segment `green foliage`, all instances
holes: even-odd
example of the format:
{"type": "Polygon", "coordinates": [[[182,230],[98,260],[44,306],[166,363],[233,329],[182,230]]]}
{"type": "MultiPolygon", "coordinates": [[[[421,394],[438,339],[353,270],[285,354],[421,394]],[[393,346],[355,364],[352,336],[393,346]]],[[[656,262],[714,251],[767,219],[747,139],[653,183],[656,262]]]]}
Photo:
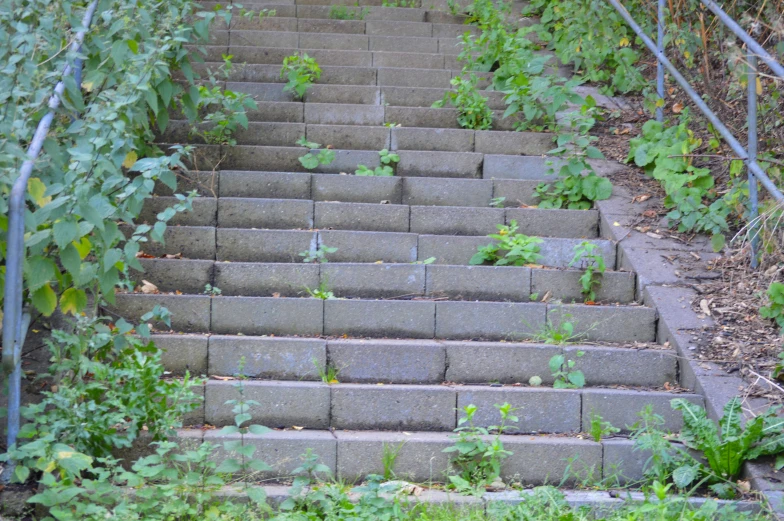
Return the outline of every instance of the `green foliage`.
{"type": "Polygon", "coordinates": [[[412,8],[418,8],[420,3],[416,0],[382,0],[382,7],[389,7],[412,8]]]}
{"type": "Polygon", "coordinates": [[[443,99],[433,103],[432,107],[441,108],[448,102],[458,110],[458,122],[461,127],[474,130],[488,130],[492,127],[493,111],[487,106],[487,98],[481,95],[476,88],[478,80],[475,74],[471,73],[468,79],[461,76],[454,78],[450,82],[454,88],[446,93],[443,99]]]}
{"type": "Polygon", "coordinates": [[[436,257],[429,257],[429,258],[422,260],[414,261],[410,263],[412,264],[422,264],[426,265],[434,263],[436,261],[436,257]]]}
{"type": "MultiPolygon", "coordinates": [[[[107,325],[106,319],[78,316],[72,333],[56,329],[47,341],[52,363],[43,378],[50,378],[57,383],[54,389],[42,392],[43,400],[23,408],[22,414],[28,421],[19,434],[20,440],[31,440],[10,450],[9,454],[20,462],[17,473],[50,466],[46,453],[55,444],[70,446],[70,450],[96,457],[108,457],[114,449],[130,447],[144,429],[156,440],[163,440],[176,428],[181,426],[179,417],[197,407],[198,400],[191,388],[198,383],[187,377],[182,381],[161,379],[164,373],[160,350],[134,333],[149,336],[147,325],[140,325],[135,332],[132,326],[120,318],[114,326],[107,325]]],[[[145,321],[161,321],[168,325],[168,312],[160,307],[141,318],[145,321]]]]}
{"type": "Polygon", "coordinates": [[[307,141],[303,135],[296,143],[296,144],[310,150],[298,159],[304,168],[311,170],[318,168],[318,165],[327,166],[333,162],[335,158],[335,152],[329,148],[319,150],[314,154],[315,150],[320,149],[321,145],[317,143],[307,141]]]}
{"type": "Polygon", "coordinates": [[[222,83],[228,80],[233,66],[231,62],[233,55],[222,55],[224,61],[217,75],[210,72],[208,85],[200,85],[198,100],[196,111],[206,113],[203,124],[191,126],[190,134],[199,136],[208,144],[236,145],[236,141],[232,136],[239,127],[248,128],[247,110],[258,108],[256,103],[247,93],[237,93],[221,87],[222,83]]]}
{"type": "Polygon", "coordinates": [[[489,263],[498,266],[521,266],[534,263],[541,257],[538,253],[540,249],[538,245],[542,243],[542,239],[515,233],[518,228],[517,221],[512,220],[509,225],[497,225],[499,232],[487,236],[498,241],[487,246],[479,247],[477,253],[473,255],[468,264],[479,265],[489,263]]]}
{"type": "Polygon", "coordinates": [[[203,293],[210,296],[219,296],[222,294],[222,290],[219,288],[210,284],[206,284],[203,293]]]}
{"type": "Polygon", "coordinates": [[[766,292],[769,300],[769,305],[760,307],[760,315],[764,318],[774,320],[779,327],[784,331],[784,284],[773,281],[769,286],[766,292]]]}
{"type": "Polygon", "coordinates": [[[630,151],[627,161],[632,161],[649,175],[660,182],[666,193],[664,204],[671,211],[666,215],[672,224],[677,223],[679,232],[704,232],[713,235],[712,243],[717,252],[724,244],[724,233],[728,231],[727,217],[729,213],[729,208],[722,198],[718,198],[714,190],[715,180],[709,168],[698,168],[693,164],[694,158],[688,156],[703,143],[688,128],[689,120],[688,111],[684,111],[677,125],[667,125],[651,119],[642,126],[642,134],[630,141],[630,151]]]}
{"type": "Polygon", "coordinates": [[[301,99],[309,87],[316,81],[320,79],[321,74],[321,70],[315,59],[311,58],[305,53],[301,53],[285,57],[283,63],[280,74],[280,78],[285,78],[287,81],[284,87],[284,92],[292,91],[296,98],[301,99]]]}
{"type": "Polygon", "coordinates": [[[394,176],[396,164],[400,161],[399,155],[393,153],[386,149],[382,149],[379,153],[379,156],[381,165],[372,169],[371,169],[364,165],[360,164],[355,172],[355,175],[360,176],[394,176]]]}
{"type": "Polygon", "coordinates": [[[609,422],[603,420],[602,416],[592,411],[590,418],[590,433],[595,442],[599,443],[605,437],[620,432],[620,429],[616,428],[609,422]]]}
{"type": "Polygon", "coordinates": [[[312,297],[324,300],[328,300],[335,299],[334,293],[329,290],[327,280],[322,280],[316,289],[312,289],[305,287],[306,292],[312,297]]]}
{"type": "Polygon", "coordinates": [[[324,244],[319,244],[315,250],[307,250],[299,253],[298,255],[303,257],[303,263],[324,263],[328,262],[327,255],[335,252],[339,249],[336,247],[330,247],[324,244]]]}
{"type": "Polygon", "coordinates": [[[573,315],[567,314],[562,314],[560,320],[555,324],[548,318],[545,324],[539,332],[534,334],[533,338],[537,341],[549,344],[558,345],[564,345],[575,342],[584,336],[583,334],[574,334],[574,324],[571,320],[573,315]]]}
{"type": "Polygon", "coordinates": [[[532,75],[530,70],[526,70],[508,79],[503,89],[505,93],[504,100],[508,106],[504,114],[504,118],[521,113],[526,118],[515,123],[515,129],[521,131],[525,130],[542,131],[558,131],[558,124],[556,114],[564,110],[570,102],[581,106],[586,102],[581,96],[574,92],[574,88],[583,82],[579,79],[566,80],[560,77],[552,75],[540,75],[548,56],[536,56],[530,63],[529,67],[537,65],[536,70],[540,74],[532,75]]]}
{"type": "Polygon", "coordinates": [[[574,256],[569,265],[570,266],[577,265],[585,270],[579,280],[582,286],[581,291],[584,297],[585,302],[592,302],[596,300],[596,296],[595,292],[601,285],[603,275],[606,269],[606,266],[599,246],[588,241],[584,241],[574,247],[574,256]]]}
{"type": "Polygon", "coordinates": [[[394,470],[395,464],[401,450],[407,441],[404,440],[396,446],[387,444],[386,442],[382,444],[382,454],[383,476],[383,480],[389,480],[394,478],[394,470]]]}
{"type": "Polygon", "coordinates": [[[500,461],[513,454],[505,449],[499,435],[515,428],[506,424],[510,422],[516,423],[519,419],[513,415],[514,410],[508,402],[501,405],[495,405],[501,416],[501,423],[486,428],[475,425],[474,417],[478,409],[474,404],[463,407],[464,416],[458,420],[458,426],[455,430],[454,445],[446,448],[443,452],[456,454],[452,462],[460,474],[449,476],[451,486],[461,492],[467,492],[478,495],[483,494],[486,486],[491,484],[500,478],[500,461]],[[492,432],[496,433],[489,441],[487,437],[492,432]]]}
{"type": "Polygon", "coordinates": [[[332,5],[328,14],[328,18],[340,20],[364,20],[371,10],[367,7],[360,9],[356,9],[350,10],[346,5],[332,5]]]}
{"type": "MultiPolygon", "coordinates": [[[[574,369],[576,364],[575,360],[568,359],[562,354],[552,356],[549,362],[549,367],[554,379],[554,388],[559,389],[573,389],[585,387],[585,377],[582,371],[574,369]]],[[[574,355],[578,358],[584,355],[584,351],[577,351],[574,355]]]]}

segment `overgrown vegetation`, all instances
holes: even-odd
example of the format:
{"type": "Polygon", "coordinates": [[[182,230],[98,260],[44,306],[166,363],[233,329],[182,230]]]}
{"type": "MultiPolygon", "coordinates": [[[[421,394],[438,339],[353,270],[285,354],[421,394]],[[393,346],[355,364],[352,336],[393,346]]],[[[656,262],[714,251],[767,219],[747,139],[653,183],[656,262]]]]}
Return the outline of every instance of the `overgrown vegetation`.
{"type": "Polygon", "coordinates": [[[324,263],[328,262],[327,254],[335,253],[339,249],[336,247],[330,247],[324,244],[319,244],[315,249],[307,250],[299,253],[298,255],[303,258],[303,263],[324,263]]]}
{"type": "Polygon", "coordinates": [[[435,102],[432,107],[441,108],[448,102],[458,110],[457,121],[462,128],[474,130],[489,130],[492,126],[494,114],[487,104],[487,98],[481,95],[477,89],[478,78],[474,73],[470,73],[467,78],[460,76],[450,80],[455,89],[446,92],[443,99],[435,102]]]}
{"type": "Polygon", "coordinates": [[[399,155],[383,148],[379,153],[379,160],[381,164],[373,169],[371,169],[364,165],[360,164],[355,172],[355,175],[360,176],[382,176],[380,177],[394,176],[397,163],[400,161],[399,155]]]}
{"type": "Polygon", "coordinates": [[[486,246],[478,247],[477,253],[473,255],[468,264],[473,265],[490,264],[498,266],[521,266],[534,263],[541,257],[538,253],[540,249],[538,245],[544,242],[540,238],[527,236],[523,234],[516,233],[518,226],[517,221],[512,220],[509,225],[496,225],[499,230],[497,234],[491,234],[487,236],[497,241],[486,246]]]}
{"type": "MultiPolygon", "coordinates": [[[[554,388],[559,389],[573,389],[585,387],[585,376],[581,370],[575,369],[576,361],[561,354],[552,356],[549,362],[549,368],[554,380],[554,388]]],[[[575,358],[579,358],[585,355],[583,351],[576,351],[574,354],[575,358]]]]}
{"type": "Polygon", "coordinates": [[[581,292],[583,295],[585,303],[593,303],[596,299],[596,291],[601,285],[603,275],[606,270],[606,265],[600,247],[594,243],[587,241],[586,240],[574,247],[574,256],[569,265],[570,267],[575,265],[585,270],[579,279],[581,286],[581,292]]]}
{"type": "Polygon", "coordinates": [[[321,144],[307,141],[303,135],[296,143],[296,144],[309,150],[307,153],[300,157],[298,159],[304,168],[311,170],[318,168],[320,166],[329,166],[335,159],[335,151],[328,148],[321,149],[321,144]]]}
{"type": "Polygon", "coordinates": [[[302,99],[310,86],[321,77],[321,69],[316,61],[303,52],[302,53],[289,56],[284,59],[280,74],[280,78],[284,78],[287,80],[284,88],[284,92],[292,92],[297,99],[302,99]]]}

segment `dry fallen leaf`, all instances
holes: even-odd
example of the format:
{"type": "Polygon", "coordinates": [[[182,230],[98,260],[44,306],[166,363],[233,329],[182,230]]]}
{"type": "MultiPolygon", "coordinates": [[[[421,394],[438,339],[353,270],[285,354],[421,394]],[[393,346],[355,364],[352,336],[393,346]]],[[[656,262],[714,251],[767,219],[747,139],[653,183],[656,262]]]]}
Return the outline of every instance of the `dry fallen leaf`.
{"type": "Polygon", "coordinates": [[[672,111],[677,114],[683,111],[684,106],[682,103],[678,102],[676,102],[672,107],[672,111]]]}
{"type": "Polygon", "coordinates": [[[273,294],[272,292],[272,297],[275,298],[280,298],[281,294],[278,292],[274,292],[273,294]]]}
{"type": "Polygon", "coordinates": [[[700,308],[705,315],[707,316],[711,316],[711,312],[706,299],[702,299],[699,304],[700,308]]]}
{"type": "Polygon", "coordinates": [[[221,381],[232,381],[236,378],[229,376],[219,376],[215,375],[214,378],[221,381]]]}
{"type": "Polygon", "coordinates": [[[136,253],[136,258],[155,258],[154,256],[147,254],[142,251],[140,251],[136,253]]]}
{"type": "Polygon", "coordinates": [[[656,211],[654,210],[647,210],[643,212],[642,215],[647,218],[654,218],[658,215],[656,211]]]}
{"type": "Polygon", "coordinates": [[[646,232],[646,235],[651,238],[656,239],[661,239],[662,237],[663,236],[652,232],[646,232]]]}
{"type": "Polygon", "coordinates": [[[750,482],[748,481],[738,480],[740,481],[737,481],[738,488],[741,493],[745,494],[749,493],[751,488],[750,486],[750,482]]]}
{"type": "Polygon", "coordinates": [[[643,194],[635,196],[632,199],[632,203],[639,203],[644,202],[651,198],[651,194],[643,194]]]}
{"type": "Polygon", "coordinates": [[[142,285],[140,289],[141,292],[145,294],[155,294],[159,293],[158,287],[148,281],[144,280],[142,280],[142,285]]]}
{"type": "Polygon", "coordinates": [[[305,428],[301,426],[292,426],[293,429],[299,431],[303,430],[305,428]]]}

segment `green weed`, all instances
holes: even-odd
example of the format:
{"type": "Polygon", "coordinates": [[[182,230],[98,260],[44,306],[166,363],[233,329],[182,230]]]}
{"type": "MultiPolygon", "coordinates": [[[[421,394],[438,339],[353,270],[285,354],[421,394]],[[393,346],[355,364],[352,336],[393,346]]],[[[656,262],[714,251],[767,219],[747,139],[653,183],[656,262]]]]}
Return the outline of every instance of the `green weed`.
{"type": "MultiPolygon", "coordinates": [[[[575,369],[576,361],[571,359],[567,359],[565,355],[558,355],[552,356],[549,362],[549,367],[554,379],[554,388],[559,389],[570,389],[581,388],[585,386],[585,377],[582,371],[575,369]]],[[[578,359],[584,355],[584,351],[578,351],[574,354],[578,359]]]]}
{"type": "Polygon", "coordinates": [[[286,77],[287,81],[284,87],[284,92],[293,92],[296,98],[301,99],[312,84],[320,78],[321,74],[321,70],[317,62],[305,53],[301,53],[284,58],[280,74],[281,79],[286,77]]]}
{"type": "Polygon", "coordinates": [[[593,303],[596,299],[596,291],[601,285],[603,275],[606,269],[606,266],[599,246],[588,241],[584,241],[574,247],[574,256],[569,265],[570,267],[576,265],[585,269],[580,278],[581,288],[585,303],[593,303]]]}
{"type": "Polygon", "coordinates": [[[309,150],[306,154],[298,158],[303,167],[309,170],[312,170],[318,167],[319,165],[326,166],[332,163],[335,158],[335,152],[329,148],[318,150],[314,155],[313,150],[320,149],[321,144],[307,141],[303,135],[296,143],[296,144],[309,150]]]}
{"type": "Polygon", "coordinates": [[[498,266],[521,266],[534,263],[540,258],[538,245],[542,243],[542,239],[516,233],[518,228],[517,221],[512,220],[509,225],[497,225],[498,233],[487,235],[498,242],[477,248],[477,253],[473,255],[468,263],[472,265],[491,264],[498,266]]]}

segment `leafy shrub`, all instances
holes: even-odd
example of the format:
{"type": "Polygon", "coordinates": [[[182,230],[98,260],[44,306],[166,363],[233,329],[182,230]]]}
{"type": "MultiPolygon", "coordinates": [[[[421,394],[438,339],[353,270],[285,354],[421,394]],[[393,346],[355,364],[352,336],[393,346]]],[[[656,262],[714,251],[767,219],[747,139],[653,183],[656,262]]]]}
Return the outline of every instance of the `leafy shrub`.
{"type": "MultiPolygon", "coordinates": [[[[576,363],[573,359],[568,359],[563,355],[554,355],[549,362],[549,367],[554,379],[554,388],[559,389],[570,389],[581,388],[585,386],[585,377],[582,371],[574,369],[576,363]]],[[[577,351],[575,355],[578,358],[584,355],[584,351],[577,351]]]]}
{"type": "Polygon", "coordinates": [[[328,14],[328,18],[340,20],[364,20],[371,10],[365,7],[359,10],[349,10],[348,6],[340,5],[332,5],[328,14]]]}
{"type": "MultiPolygon", "coordinates": [[[[559,77],[550,75],[531,75],[526,72],[520,72],[515,76],[508,79],[503,89],[505,93],[504,101],[508,106],[504,114],[505,118],[515,114],[522,113],[525,119],[515,123],[515,130],[553,131],[557,129],[556,114],[566,108],[568,103],[582,105],[585,101],[581,96],[574,92],[574,88],[578,86],[582,81],[578,79],[565,80],[559,77]]],[[[547,57],[537,57],[542,68],[547,57]]]]}
{"type": "Polygon", "coordinates": [[[784,284],[773,281],[769,286],[766,292],[769,300],[769,305],[760,307],[760,315],[764,318],[774,320],[779,327],[784,331],[784,284]]]}
{"type": "Polygon", "coordinates": [[[395,167],[400,159],[398,154],[393,153],[386,149],[379,151],[379,156],[381,165],[372,169],[371,169],[364,165],[360,164],[355,172],[355,175],[360,176],[394,176],[395,172],[395,167]]]}
{"type": "Polygon", "coordinates": [[[286,77],[287,81],[284,87],[284,92],[292,91],[296,98],[301,99],[309,87],[321,77],[321,70],[315,59],[311,58],[305,53],[285,57],[283,63],[280,74],[281,79],[286,77]]]}
{"type": "Polygon", "coordinates": [[[493,111],[487,106],[487,99],[478,92],[476,87],[478,80],[475,74],[471,73],[468,79],[460,76],[451,80],[454,90],[449,91],[445,94],[443,99],[435,102],[431,107],[442,108],[447,101],[458,110],[458,122],[462,128],[477,130],[487,130],[491,128],[493,119],[493,111]]]}
{"type": "Polygon", "coordinates": [[[306,154],[298,158],[303,167],[311,171],[320,165],[327,166],[333,162],[335,158],[335,152],[330,149],[322,149],[314,154],[313,150],[320,149],[321,145],[317,143],[307,141],[304,136],[295,143],[309,150],[306,154]]]}
{"type": "Polygon", "coordinates": [[[487,235],[498,242],[478,248],[477,253],[473,255],[468,264],[479,265],[489,263],[499,266],[509,265],[516,266],[521,266],[534,263],[541,257],[538,253],[540,249],[538,245],[542,243],[542,239],[515,233],[518,228],[517,221],[512,220],[509,225],[497,225],[499,233],[487,235]]]}
{"type": "Polygon", "coordinates": [[[569,265],[570,267],[576,265],[584,267],[584,271],[580,279],[581,289],[585,302],[591,302],[595,301],[596,297],[595,291],[601,286],[602,276],[606,269],[606,265],[600,250],[599,246],[588,241],[584,241],[573,248],[575,254],[569,265]]]}

